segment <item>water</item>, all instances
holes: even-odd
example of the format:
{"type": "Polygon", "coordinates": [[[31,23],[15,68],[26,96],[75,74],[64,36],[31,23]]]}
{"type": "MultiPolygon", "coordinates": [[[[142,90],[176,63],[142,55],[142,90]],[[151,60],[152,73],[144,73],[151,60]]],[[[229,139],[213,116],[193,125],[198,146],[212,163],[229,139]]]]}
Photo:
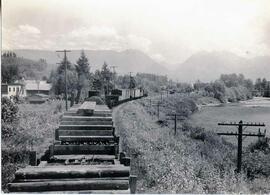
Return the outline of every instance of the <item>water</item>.
{"type": "MultiPolygon", "coordinates": [[[[244,122],[264,123],[266,126],[260,128],[262,133],[266,128],[266,135],[270,138],[270,98],[255,97],[254,99],[246,101],[242,101],[238,103],[233,103],[217,105],[204,106],[196,113],[191,117],[190,121],[195,125],[200,126],[210,131],[221,132],[237,132],[237,127],[229,126],[231,127],[219,126],[218,125],[219,122],[237,122],[237,123],[241,120],[244,122]]],[[[244,131],[244,133],[257,133],[259,128],[259,127],[247,127],[244,131]]],[[[247,137],[244,142],[244,145],[247,145],[252,142],[259,138],[253,137],[247,137]]],[[[231,142],[236,143],[237,139],[233,136],[230,137],[224,136],[227,140],[231,142]]]]}

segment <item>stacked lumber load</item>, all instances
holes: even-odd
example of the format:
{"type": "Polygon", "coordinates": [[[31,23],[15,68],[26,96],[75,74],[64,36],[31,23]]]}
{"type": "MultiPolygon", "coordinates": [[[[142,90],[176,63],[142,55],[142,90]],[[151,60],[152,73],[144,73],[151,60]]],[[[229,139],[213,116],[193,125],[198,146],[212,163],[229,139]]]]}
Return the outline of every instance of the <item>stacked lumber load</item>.
{"type": "Polygon", "coordinates": [[[13,182],[9,184],[9,192],[34,192],[57,193],[115,193],[119,194],[135,193],[136,185],[136,176],[130,175],[130,158],[126,157],[125,153],[119,153],[119,138],[115,134],[112,118],[112,111],[105,105],[98,105],[94,102],[87,101],[82,104],[74,106],[63,115],[59,128],[55,130],[55,143],[49,147],[49,155],[47,159],[42,161],[38,164],[36,158],[32,157],[31,166],[18,170],[15,174],[15,178],[13,182]]]}

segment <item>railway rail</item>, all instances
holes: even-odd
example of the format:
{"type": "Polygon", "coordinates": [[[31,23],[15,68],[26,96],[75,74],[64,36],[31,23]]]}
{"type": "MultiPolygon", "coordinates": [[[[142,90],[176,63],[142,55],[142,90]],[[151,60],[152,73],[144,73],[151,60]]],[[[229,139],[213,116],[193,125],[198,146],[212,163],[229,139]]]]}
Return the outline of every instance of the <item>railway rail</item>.
{"type": "Polygon", "coordinates": [[[17,192],[27,193],[31,192],[58,193],[103,193],[124,194],[136,192],[136,176],[130,174],[130,158],[123,152],[119,152],[119,138],[115,133],[115,129],[113,125],[112,112],[106,105],[96,105],[96,102],[85,101],[83,104],[74,106],[64,113],[59,128],[55,130],[55,140],[41,159],[36,159],[36,153],[33,151],[30,161],[30,165],[17,171],[13,182],[8,184],[9,192],[17,192]]]}

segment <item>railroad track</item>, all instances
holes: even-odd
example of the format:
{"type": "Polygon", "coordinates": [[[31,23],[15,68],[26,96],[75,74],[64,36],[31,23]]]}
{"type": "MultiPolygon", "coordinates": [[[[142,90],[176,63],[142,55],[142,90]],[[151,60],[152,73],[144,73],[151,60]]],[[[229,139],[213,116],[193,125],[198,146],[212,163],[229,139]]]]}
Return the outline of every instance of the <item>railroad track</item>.
{"type": "Polygon", "coordinates": [[[39,160],[36,159],[36,154],[34,151],[30,159],[30,166],[18,170],[15,174],[15,178],[13,182],[8,184],[9,192],[21,192],[68,193],[106,193],[120,194],[135,193],[136,189],[136,176],[130,175],[130,158],[123,152],[119,152],[119,138],[115,134],[115,130],[112,119],[112,111],[105,105],[98,105],[94,102],[85,101],[82,105],[75,105],[62,116],[59,128],[55,130],[55,140],[54,144],[50,146],[45,155],[39,160]]]}

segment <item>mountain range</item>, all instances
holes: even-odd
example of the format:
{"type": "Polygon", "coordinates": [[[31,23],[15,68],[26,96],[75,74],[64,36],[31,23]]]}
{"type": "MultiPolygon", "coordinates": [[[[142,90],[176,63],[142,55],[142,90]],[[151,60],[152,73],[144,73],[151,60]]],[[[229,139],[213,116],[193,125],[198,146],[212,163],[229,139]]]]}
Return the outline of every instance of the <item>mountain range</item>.
{"type": "Polygon", "coordinates": [[[190,82],[194,82],[196,79],[202,81],[216,80],[221,74],[229,74],[233,73],[242,74],[247,78],[250,78],[254,80],[259,77],[264,78],[264,77],[270,79],[270,56],[261,56],[253,58],[247,58],[241,57],[233,53],[225,51],[206,52],[199,52],[194,54],[182,63],[176,65],[177,68],[172,76],[182,81],[190,82]]]}
{"type": "MultiPolygon", "coordinates": [[[[84,50],[91,66],[91,71],[98,69],[100,69],[105,60],[110,66],[117,66],[116,71],[120,74],[127,74],[132,71],[134,74],[138,72],[150,73],[162,75],[166,75],[170,78],[184,82],[194,82],[198,80],[206,82],[216,80],[221,74],[240,73],[244,74],[246,78],[250,78],[254,80],[259,77],[270,80],[270,56],[261,56],[253,58],[247,58],[241,57],[233,53],[226,51],[219,51],[209,52],[203,51],[195,53],[183,62],[175,65],[176,69],[171,71],[165,67],[169,64],[163,63],[159,63],[144,53],[138,50],[127,50],[119,52],[108,50],[84,50]]],[[[49,65],[49,70],[57,67],[56,63],[60,62],[63,57],[63,53],[56,53],[55,51],[43,50],[27,50],[13,50],[18,56],[34,60],[45,59],[49,65]]],[[[73,50],[67,54],[69,60],[74,64],[80,56],[81,50],[73,50]]]]}
{"type": "MultiPolygon", "coordinates": [[[[116,69],[117,73],[122,74],[129,74],[129,72],[135,73],[139,72],[159,74],[162,74],[168,70],[164,67],[142,52],[138,50],[127,50],[120,52],[109,50],[84,50],[86,56],[87,56],[89,63],[91,67],[91,71],[101,68],[105,61],[109,66],[117,66],[116,69]]],[[[14,50],[17,56],[27,58],[34,60],[38,60],[41,58],[47,59],[46,60],[49,65],[50,69],[52,69],[57,66],[56,63],[59,63],[63,57],[63,53],[56,53],[55,51],[41,50],[14,50]]],[[[72,63],[76,63],[81,54],[81,50],[73,50],[67,53],[68,60],[72,63]]]]}

